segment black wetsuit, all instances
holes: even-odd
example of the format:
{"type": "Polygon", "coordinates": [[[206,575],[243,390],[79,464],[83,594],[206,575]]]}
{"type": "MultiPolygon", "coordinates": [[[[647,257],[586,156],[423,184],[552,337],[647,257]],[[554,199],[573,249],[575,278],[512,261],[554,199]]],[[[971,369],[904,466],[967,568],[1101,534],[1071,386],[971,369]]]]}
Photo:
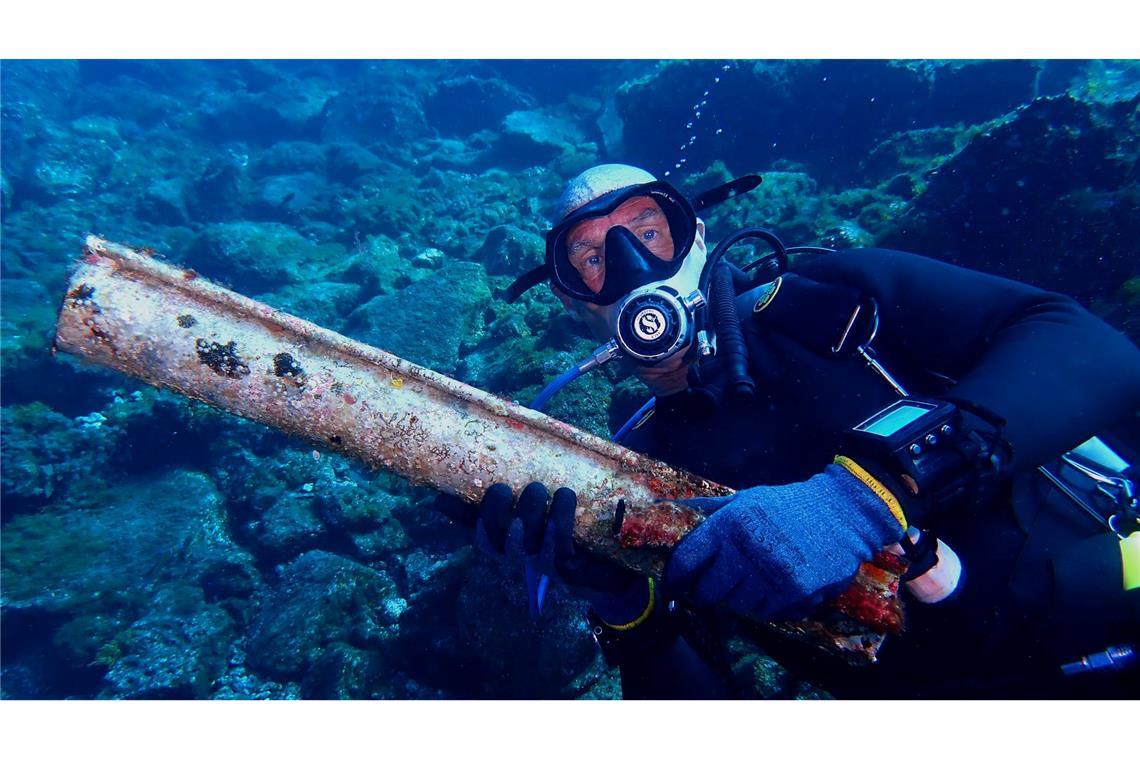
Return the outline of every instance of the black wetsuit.
{"type": "MultiPolygon", "coordinates": [[[[1140,590],[1123,593],[1117,540],[1047,489],[1034,468],[1116,424],[1134,425],[1140,405],[1140,351],[1127,339],[1065,296],[903,252],[872,249],[819,255],[797,262],[763,310],[739,309],[757,394],[747,404],[712,406],[700,388],[658,400],[656,412],[624,442],[633,448],[737,488],[801,481],[822,470],[838,451],[841,434],[898,397],[859,357],[836,358],[832,350],[856,301],[870,296],[879,304],[880,326],[873,345],[884,364],[915,395],[948,395],[973,402],[1004,417],[1014,459],[1000,497],[978,512],[940,514],[928,525],[959,553],[965,570],[961,587],[954,599],[939,605],[908,604],[908,632],[887,641],[875,666],[855,669],[775,638],[763,643],[787,665],[840,696],[1139,696],[1137,667],[1125,676],[1057,678],[1059,664],[1114,644],[1139,643],[1140,590]],[[1055,581],[1054,564],[1063,564],[1069,577],[1055,581]],[[946,378],[957,380],[949,395],[946,378]]],[[[725,689],[682,640],[665,650],[622,665],[626,697],[727,696],[725,689]]]]}

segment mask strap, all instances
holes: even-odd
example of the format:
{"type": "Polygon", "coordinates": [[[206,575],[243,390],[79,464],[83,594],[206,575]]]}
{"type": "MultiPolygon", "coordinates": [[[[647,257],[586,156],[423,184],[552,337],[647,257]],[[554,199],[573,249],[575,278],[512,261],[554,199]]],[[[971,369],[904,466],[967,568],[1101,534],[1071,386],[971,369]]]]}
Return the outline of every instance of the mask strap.
{"type": "Polygon", "coordinates": [[[695,198],[691,204],[695,212],[699,212],[711,206],[721,203],[739,195],[749,192],[759,186],[763,181],[761,175],[746,175],[704,192],[695,198]]]}
{"type": "Polygon", "coordinates": [[[515,301],[525,292],[529,290],[548,278],[547,266],[543,264],[528,271],[519,276],[503,293],[503,297],[506,302],[511,303],[515,301]]]}

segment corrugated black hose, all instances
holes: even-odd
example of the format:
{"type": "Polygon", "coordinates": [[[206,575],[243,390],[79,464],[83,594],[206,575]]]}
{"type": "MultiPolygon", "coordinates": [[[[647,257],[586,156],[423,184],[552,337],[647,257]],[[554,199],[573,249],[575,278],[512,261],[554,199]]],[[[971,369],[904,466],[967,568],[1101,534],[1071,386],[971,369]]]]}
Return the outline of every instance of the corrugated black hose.
{"type": "Polygon", "coordinates": [[[748,372],[748,355],[741,328],[739,315],[735,305],[735,291],[731,269],[727,264],[718,263],[713,270],[710,285],[710,303],[718,345],[718,353],[726,369],[725,389],[732,400],[745,400],[751,398],[756,390],[755,383],[748,372]]]}

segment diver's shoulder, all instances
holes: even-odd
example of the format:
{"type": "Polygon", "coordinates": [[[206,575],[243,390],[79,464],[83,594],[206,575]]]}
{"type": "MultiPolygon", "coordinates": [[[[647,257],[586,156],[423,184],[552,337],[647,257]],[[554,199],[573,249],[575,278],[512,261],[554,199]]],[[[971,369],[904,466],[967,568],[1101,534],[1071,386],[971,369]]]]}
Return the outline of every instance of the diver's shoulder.
{"type": "Polygon", "coordinates": [[[811,276],[811,272],[823,272],[862,269],[878,270],[884,267],[916,267],[945,265],[946,263],[932,257],[913,252],[896,249],[877,247],[865,247],[863,248],[848,248],[800,254],[793,257],[789,267],[790,271],[811,276]]]}

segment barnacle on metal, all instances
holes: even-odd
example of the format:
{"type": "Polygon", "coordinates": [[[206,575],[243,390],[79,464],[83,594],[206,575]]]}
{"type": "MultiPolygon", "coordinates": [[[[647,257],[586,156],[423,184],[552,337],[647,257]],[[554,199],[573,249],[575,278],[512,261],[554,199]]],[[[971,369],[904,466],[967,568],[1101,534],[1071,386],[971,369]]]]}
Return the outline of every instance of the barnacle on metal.
{"type": "MultiPolygon", "coordinates": [[[[698,512],[673,502],[695,496],[727,495],[731,489],[652,459],[544,415],[249,299],[134,249],[92,236],[76,269],[58,321],[55,347],[352,456],[475,503],[491,483],[507,482],[517,493],[532,480],[571,487],[579,494],[574,533],[582,546],[644,573],[660,575],[669,549],[704,518],[698,512]]],[[[872,660],[883,635],[845,617],[841,633],[825,623],[812,623],[807,637],[831,651],[853,652],[872,660]]]]}

